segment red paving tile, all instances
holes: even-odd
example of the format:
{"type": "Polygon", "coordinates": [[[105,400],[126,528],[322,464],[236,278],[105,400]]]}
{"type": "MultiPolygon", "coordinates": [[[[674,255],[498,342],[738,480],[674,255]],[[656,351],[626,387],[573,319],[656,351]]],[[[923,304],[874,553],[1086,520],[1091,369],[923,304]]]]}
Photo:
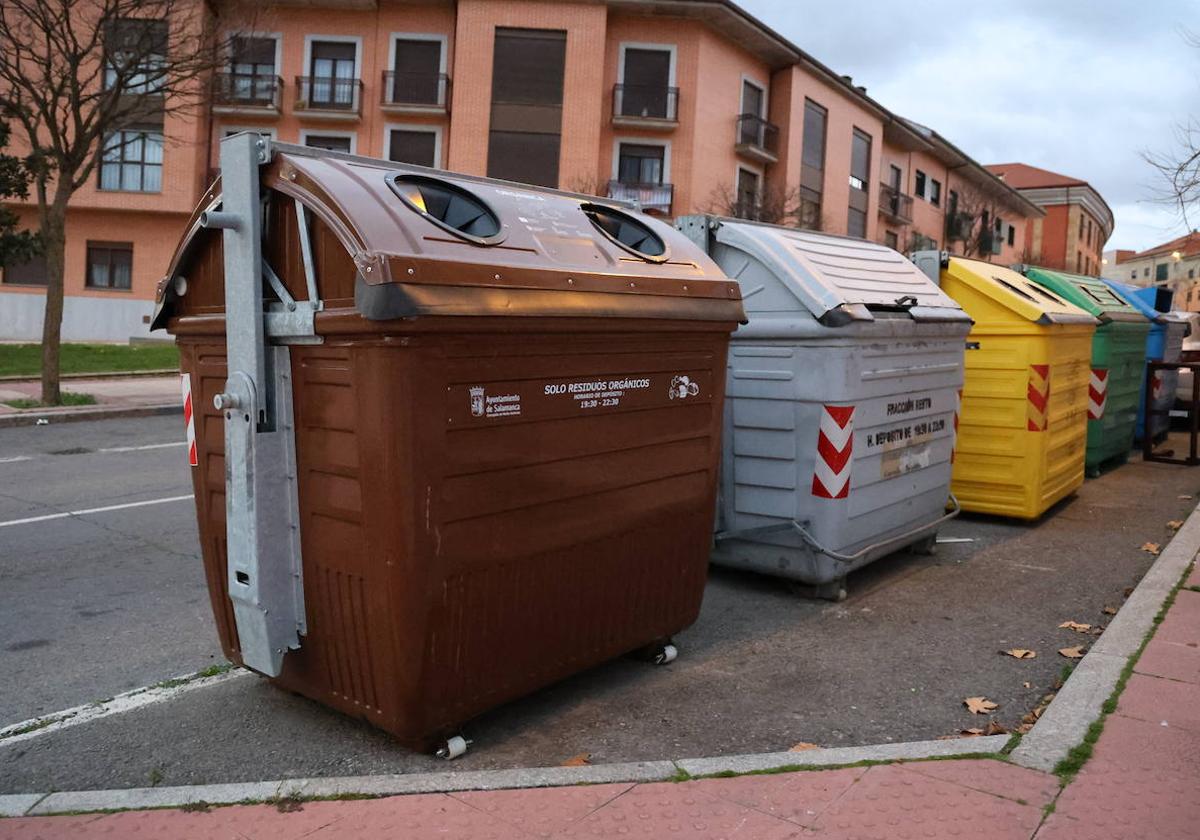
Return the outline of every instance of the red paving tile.
{"type": "Polygon", "coordinates": [[[910,838],[970,838],[977,840],[995,838],[1029,840],[1042,819],[1042,809],[1034,804],[1025,805],[893,766],[877,766],[869,769],[851,789],[819,817],[814,827],[823,839],[850,838],[857,840],[906,840],[910,838]]]}
{"type": "Polygon", "coordinates": [[[905,770],[1012,800],[1022,800],[1040,808],[1052,801],[1059,792],[1059,784],[1056,777],[998,760],[968,759],[969,760],[912,762],[899,765],[905,770]]]}
{"type": "Polygon", "coordinates": [[[518,828],[534,837],[549,837],[588,815],[632,788],[632,783],[582,786],[563,788],[463,792],[451,794],[452,797],[518,828]]]}
{"type": "Polygon", "coordinates": [[[708,794],[805,826],[811,826],[822,811],[853,786],[865,772],[864,767],[819,771],[806,771],[769,775],[747,776],[725,779],[710,779],[686,784],[708,794]]]}
{"type": "Polygon", "coordinates": [[[1197,688],[1194,684],[1158,678],[1135,673],[1130,678],[1119,699],[1117,714],[1157,724],[1165,721],[1172,727],[1177,727],[1195,733],[1200,733],[1200,706],[1197,688]]]}
{"type": "Polygon", "coordinates": [[[444,794],[419,794],[382,799],[335,803],[346,811],[345,816],[324,828],[302,835],[307,840],[342,840],[346,838],[393,838],[405,840],[430,840],[434,838],[470,838],[474,840],[515,840],[531,836],[494,816],[487,814],[444,794]]]}
{"type": "Polygon", "coordinates": [[[1196,587],[1200,588],[1200,564],[1197,564],[1193,569],[1188,579],[1185,583],[1185,587],[1196,587]]]}
{"type": "Polygon", "coordinates": [[[1152,639],[1135,666],[1134,672],[1187,682],[1200,685],[1200,649],[1161,641],[1157,637],[1152,639]]]}
{"type": "Polygon", "coordinates": [[[14,818],[0,819],[0,839],[5,840],[55,840],[88,837],[87,827],[99,819],[102,815],[86,815],[78,816],[14,818]]]}
{"type": "Polygon", "coordinates": [[[1193,649],[1200,648],[1200,592],[1181,590],[1163,622],[1159,626],[1154,636],[1154,641],[1184,645],[1193,649]]]}
{"type": "Polygon", "coordinates": [[[743,838],[747,840],[781,840],[806,836],[804,829],[794,824],[708,794],[694,785],[666,783],[638,785],[557,836],[564,838],[622,837],[666,838],[677,837],[692,840],[716,840],[720,838],[743,838]]]}
{"type": "Polygon", "coordinates": [[[1200,734],[1177,728],[1112,714],[1106,721],[1103,732],[1085,769],[1090,769],[1093,763],[1140,774],[1173,773],[1189,778],[1194,786],[1200,789],[1200,734]]]}

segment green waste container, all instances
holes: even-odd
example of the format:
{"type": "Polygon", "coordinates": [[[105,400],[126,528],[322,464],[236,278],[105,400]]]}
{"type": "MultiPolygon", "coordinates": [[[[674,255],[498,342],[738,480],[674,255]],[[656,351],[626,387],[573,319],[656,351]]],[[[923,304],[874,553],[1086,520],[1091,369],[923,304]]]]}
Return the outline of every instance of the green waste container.
{"type": "Polygon", "coordinates": [[[1089,477],[1098,476],[1102,465],[1112,462],[1124,463],[1132,446],[1137,421],[1140,389],[1145,369],[1145,345],[1151,322],[1100,279],[1035,267],[1021,267],[1026,277],[1093,315],[1101,322],[1093,337],[1088,404],[1088,430],[1084,469],[1089,477]]]}

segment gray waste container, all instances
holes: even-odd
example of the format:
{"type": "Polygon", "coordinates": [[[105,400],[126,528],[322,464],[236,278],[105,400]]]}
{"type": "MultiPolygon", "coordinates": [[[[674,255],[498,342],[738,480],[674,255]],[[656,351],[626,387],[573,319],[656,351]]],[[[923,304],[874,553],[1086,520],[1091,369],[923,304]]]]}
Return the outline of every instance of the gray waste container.
{"type": "Polygon", "coordinates": [[[956,413],[963,382],[965,340],[972,323],[957,303],[899,253],[871,242],[729,219],[690,215],[677,220],[677,226],[705,249],[727,275],[740,283],[749,323],[734,334],[729,353],[723,453],[714,562],[780,576],[811,585],[816,596],[842,598],[848,572],[911,544],[931,551],[938,526],[955,511],[947,514],[956,413]]]}

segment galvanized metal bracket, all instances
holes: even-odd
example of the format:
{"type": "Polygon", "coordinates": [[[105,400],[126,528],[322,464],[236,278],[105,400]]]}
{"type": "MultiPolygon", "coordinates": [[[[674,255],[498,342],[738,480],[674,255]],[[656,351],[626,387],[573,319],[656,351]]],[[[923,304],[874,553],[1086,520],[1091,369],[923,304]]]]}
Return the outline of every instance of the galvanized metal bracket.
{"type": "Polygon", "coordinates": [[[222,210],[204,214],[202,225],[223,229],[228,381],[213,403],[225,416],[225,470],[228,590],[233,606],[243,663],[268,676],[279,676],[286,651],[298,648],[306,631],[303,591],[290,356],[285,338],[312,338],[312,311],[319,304],[313,294],[303,313],[263,261],[259,168],[270,160],[269,142],[260,135],[242,132],[221,142],[222,210]],[[282,301],[269,312],[264,305],[264,276],[282,301]]]}

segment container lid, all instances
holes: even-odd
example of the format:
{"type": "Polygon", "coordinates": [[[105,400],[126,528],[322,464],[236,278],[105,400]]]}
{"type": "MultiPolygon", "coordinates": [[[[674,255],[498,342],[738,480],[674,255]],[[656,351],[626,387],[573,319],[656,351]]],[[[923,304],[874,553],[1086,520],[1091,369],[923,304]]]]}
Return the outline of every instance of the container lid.
{"type": "Polygon", "coordinates": [[[1103,323],[1115,321],[1144,322],[1146,317],[1133,305],[1115,292],[1101,279],[1036,267],[1023,267],[1022,273],[1031,280],[1098,318],[1103,323]]]}
{"type": "Polygon", "coordinates": [[[701,224],[707,227],[710,254],[726,274],[740,282],[746,311],[776,314],[803,310],[826,326],[839,326],[855,321],[874,321],[877,315],[897,314],[921,321],[970,321],[963,309],[904,256],[885,246],[864,240],[732,219],[694,216],[679,220],[679,226],[698,238],[701,224]]]}
{"type": "Polygon", "coordinates": [[[986,262],[960,257],[950,257],[945,270],[950,276],[1012,311],[1016,315],[1036,323],[1049,324],[1096,324],[1097,319],[1056,293],[1028,279],[1012,269],[986,262]]]}
{"type": "MultiPolygon", "coordinates": [[[[744,320],[739,289],[700,248],[676,230],[622,202],[286,144],[270,143],[271,161],[258,169],[263,191],[302,203],[314,224],[331,234],[357,270],[354,307],[372,321],[419,316],[584,317],[621,317],[734,322],[744,320]]],[[[206,192],[159,288],[159,309],[154,326],[163,326],[172,313],[174,278],[187,275],[201,242],[200,211],[220,207],[220,181],[206,192]]]]}
{"type": "Polygon", "coordinates": [[[1105,283],[1146,317],[1158,323],[1183,320],[1179,314],[1171,311],[1172,292],[1164,287],[1139,287],[1117,281],[1105,279],[1105,283]]]}

